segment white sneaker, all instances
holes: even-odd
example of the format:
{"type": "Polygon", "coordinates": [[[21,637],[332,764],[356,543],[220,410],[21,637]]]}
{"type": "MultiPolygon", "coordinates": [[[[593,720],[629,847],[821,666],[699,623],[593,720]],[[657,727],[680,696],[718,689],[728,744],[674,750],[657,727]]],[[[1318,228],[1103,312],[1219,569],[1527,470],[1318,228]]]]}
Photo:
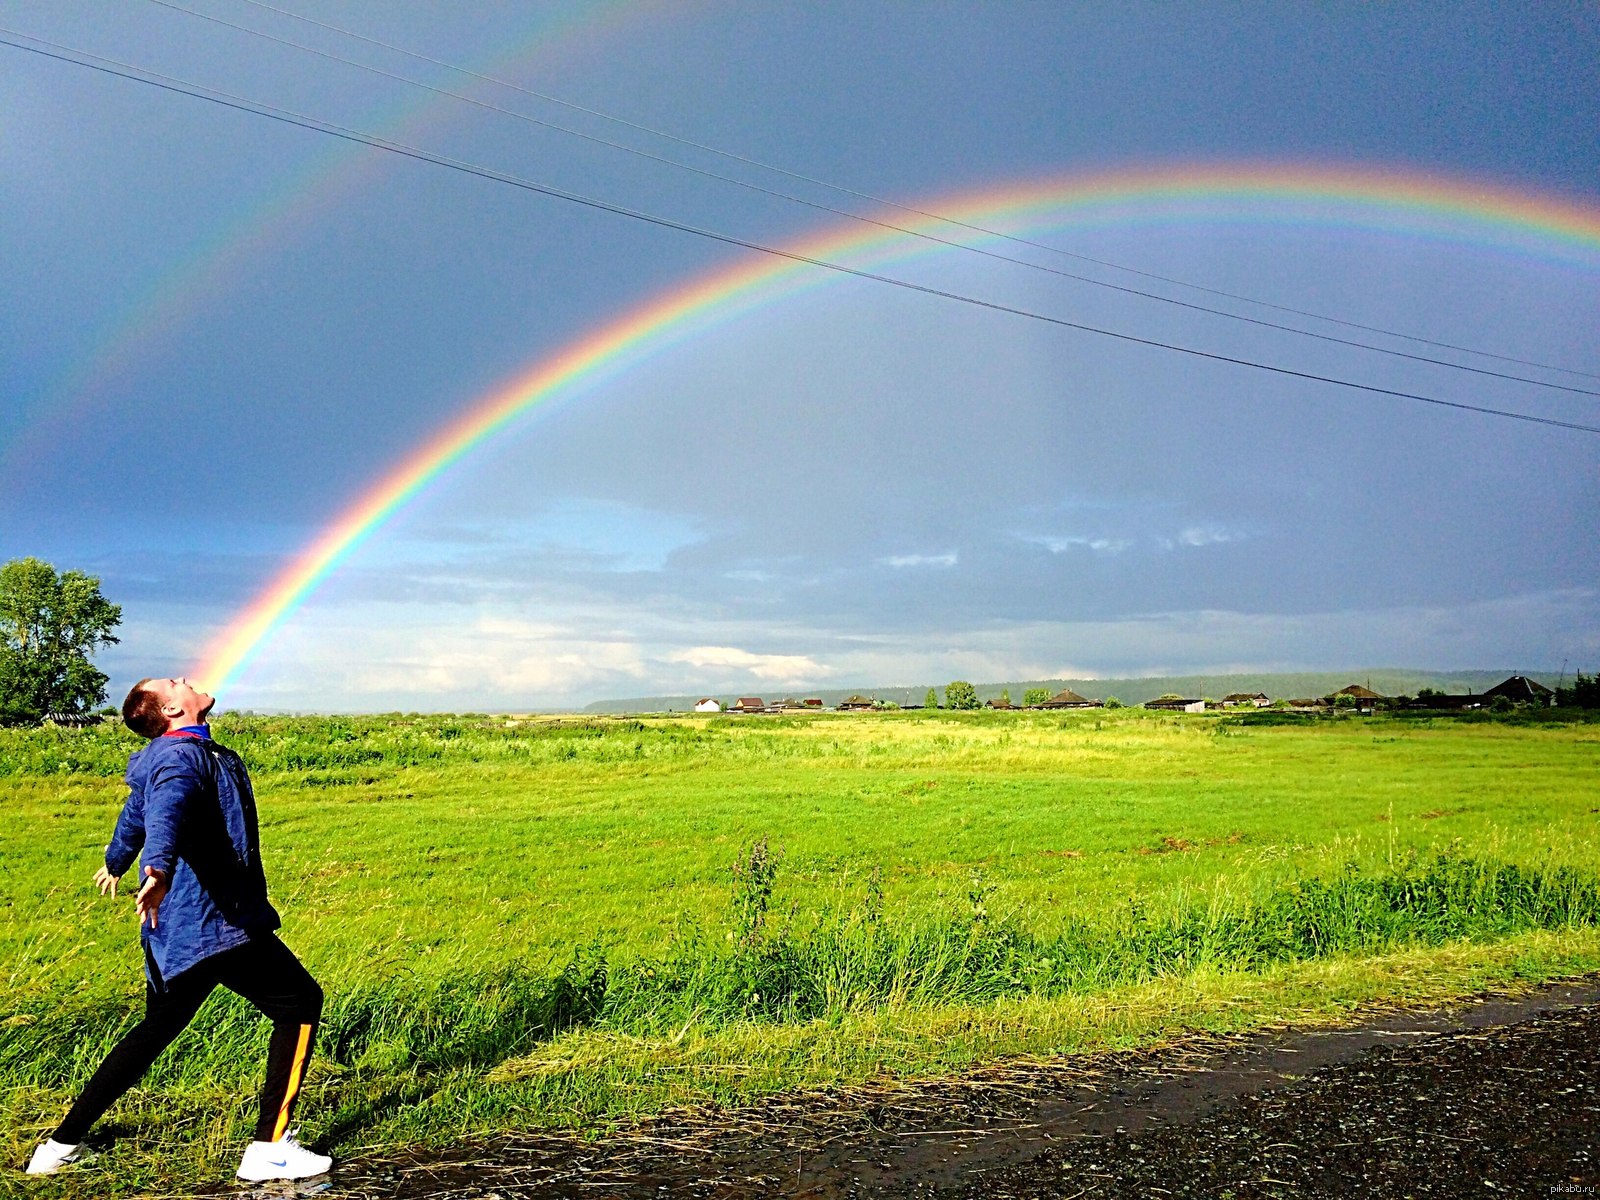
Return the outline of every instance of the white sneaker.
{"type": "Polygon", "coordinates": [[[78,1158],[81,1148],[79,1144],[66,1144],[50,1139],[40,1145],[35,1151],[25,1173],[37,1175],[55,1173],[67,1164],[78,1158]]]}
{"type": "Polygon", "coordinates": [[[332,1166],[332,1158],[309,1151],[298,1143],[294,1134],[290,1132],[281,1139],[273,1142],[253,1141],[247,1149],[236,1174],[239,1179],[247,1181],[260,1181],[282,1179],[303,1179],[327,1173],[332,1166]]]}

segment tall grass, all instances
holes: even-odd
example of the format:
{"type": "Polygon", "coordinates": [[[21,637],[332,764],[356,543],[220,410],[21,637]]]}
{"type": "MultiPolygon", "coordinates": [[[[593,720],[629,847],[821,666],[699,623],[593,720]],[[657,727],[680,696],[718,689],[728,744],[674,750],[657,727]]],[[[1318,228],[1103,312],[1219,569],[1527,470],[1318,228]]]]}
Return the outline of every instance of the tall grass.
{"type": "MultiPolygon", "coordinates": [[[[729,736],[686,723],[606,719],[520,721],[482,716],[267,717],[233,715],[218,719],[216,733],[244,756],[254,773],[269,774],[380,767],[392,769],[465,762],[535,763],[583,760],[604,763],[683,754],[686,750],[724,748],[729,736]]],[[[143,743],[115,721],[84,729],[60,729],[53,726],[0,730],[0,777],[81,775],[108,778],[122,775],[128,755],[143,743]]]]}
{"type": "MultiPolygon", "coordinates": [[[[833,1019],[869,1008],[979,1005],[1007,997],[1053,997],[1110,989],[1209,968],[1255,970],[1270,964],[1600,924],[1600,883],[1569,868],[1537,869],[1446,853],[1407,856],[1388,870],[1349,868],[1327,877],[1304,877],[1254,898],[1197,900],[1155,914],[1133,904],[1106,921],[1069,923],[1058,935],[1041,936],[988,912],[984,886],[974,885],[963,909],[911,924],[886,917],[875,880],[858,903],[843,911],[772,912],[779,857],[758,840],[736,863],[727,922],[713,929],[688,921],[663,954],[611,960],[602,946],[583,948],[555,970],[520,964],[428,981],[400,977],[341,990],[331,998],[321,1036],[321,1055],[341,1069],[414,1072],[495,1066],[579,1025],[648,1037],[691,1024],[705,1031],[738,1023],[794,1024],[833,1019]]],[[[108,1002],[77,1005],[53,995],[11,1005],[0,1041],[0,1080],[67,1091],[79,1087],[132,1015],[108,1002]]],[[[150,1078],[151,1086],[234,1080],[255,1073],[265,1031],[253,1009],[221,995],[150,1078]]]]}

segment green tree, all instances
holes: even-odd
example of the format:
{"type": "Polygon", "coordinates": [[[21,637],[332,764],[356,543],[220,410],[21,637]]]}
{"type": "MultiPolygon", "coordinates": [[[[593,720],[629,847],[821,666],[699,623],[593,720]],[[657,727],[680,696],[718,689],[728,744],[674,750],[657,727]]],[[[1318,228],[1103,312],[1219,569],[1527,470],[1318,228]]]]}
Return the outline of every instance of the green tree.
{"type": "Polygon", "coordinates": [[[1107,709],[1119,709],[1124,707],[1124,703],[1114,695],[1107,698],[1103,705],[1107,709]]]}
{"type": "Polygon", "coordinates": [[[1580,671],[1575,676],[1571,686],[1559,686],[1554,694],[1557,706],[1591,709],[1600,708],[1600,673],[1587,676],[1580,671]]]}
{"type": "Polygon", "coordinates": [[[1041,705],[1051,698],[1051,692],[1046,688],[1030,688],[1025,690],[1023,698],[1024,706],[1031,707],[1041,705]]]}
{"type": "Polygon", "coordinates": [[[73,570],[58,573],[51,564],[30,557],[11,560],[0,567],[0,724],[33,724],[49,713],[83,714],[104,701],[107,676],[92,665],[89,657],[101,646],[118,642],[112,632],[120,622],[122,609],[103,598],[98,579],[73,570]]]}
{"type": "Polygon", "coordinates": [[[999,703],[1006,706],[1010,706],[1010,700],[1009,689],[1003,689],[998,699],[999,703]]]}
{"type": "Polygon", "coordinates": [[[930,687],[927,691],[924,701],[924,708],[931,710],[935,710],[939,708],[938,696],[936,688],[930,687]]]}
{"type": "Polygon", "coordinates": [[[975,687],[969,681],[957,680],[948,684],[945,689],[945,707],[957,710],[979,708],[979,703],[975,687]]]}

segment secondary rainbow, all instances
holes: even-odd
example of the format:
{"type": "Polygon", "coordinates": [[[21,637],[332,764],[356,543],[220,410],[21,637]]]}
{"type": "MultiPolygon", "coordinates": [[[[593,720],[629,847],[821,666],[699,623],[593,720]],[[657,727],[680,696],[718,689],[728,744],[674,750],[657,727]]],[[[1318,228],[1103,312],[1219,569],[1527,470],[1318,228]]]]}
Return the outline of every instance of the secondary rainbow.
{"type": "MultiPolygon", "coordinates": [[[[1038,181],[927,200],[915,207],[964,221],[1013,230],[1082,223],[1099,225],[1162,220],[1242,220],[1344,226],[1460,240],[1600,265],[1600,207],[1476,180],[1358,168],[1283,164],[1165,166],[1038,181]]],[[[760,255],[711,271],[580,337],[475,401],[389,470],[321,531],[213,640],[193,673],[215,690],[224,691],[271,636],[359,546],[435,479],[541,402],[578,392],[601,375],[626,369],[666,345],[793,292],[795,287],[844,278],[811,265],[760,255]]],[[[786,248],[807,257],[873,263],[928,250],[926,241],[850,221],[786,248]]],[[[950,225],[897,212],[882,219],[951,238],[950,225]]]]}
{"type": "MultiPolygon", "coordinates": [[[[88,340],[89,349],[71,362],[29,405],[35,411],[30,423],[0,451],[0,475],[20,469],[30,455],[48,452],[50,439],[103,400],[106,389],[136,369],[138,362],[172,331],[183,326],[286,241],[357,191],[391,161],[383,153],[333,140],[307,164],[178,257],[141,292],[115,311],[88,340]]],[[[645,7],[643,0],[596,0],[576,14],[533,20],[533,27],[510,48],[499,47],[472,67],[478,73],[514,79],[553,63],[568,61],[624,29],[645,7]]],[[[464,110],[438,94],[417,91],[406,103],[383,105],[357,122],[390,140],[415,141],[464,110]]]]}

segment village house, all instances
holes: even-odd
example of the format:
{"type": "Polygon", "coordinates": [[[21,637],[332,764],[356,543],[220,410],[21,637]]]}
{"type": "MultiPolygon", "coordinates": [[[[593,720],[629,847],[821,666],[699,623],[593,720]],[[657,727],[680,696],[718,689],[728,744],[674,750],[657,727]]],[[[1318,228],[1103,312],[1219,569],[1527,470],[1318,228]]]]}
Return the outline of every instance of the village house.
{"type": "Polygon", "coordinates": [[[1102,701],[1089,699],[1069,689],[1064,689],[1045,701],[1039,707],[1046,709],[1097,708],[1104,706],[1102,701]]]}
{"type": "Polygon", "coordinates": [[[1491,701],[1502,696],[1514,702],[1546,706],[1553,704],[1554,695],[1551,689],[1529,678],[1519,675],[1514,675],[1489,689],[1483,694],[1485,698],[1491,701]]]}
{"type": "Polygon", "coordinates": [[[1235,693],[1225,696],[1221,702],[1222,707],[1248,707],[1263,708],[1268,707],[1272,703],[1271,698],[1264,693],[1258,692],[1256,693],[1235,693]]]}
{"type": "Polygon", "coordinates": [[[1371,713],[1386,697],[1360,684],[1351,684],[1324,698],[1329,704],[1338,705],[1340,696],[1350,696],[1360,712],[1371,713]]]}
{"type": "Polygon", "coordinates": [[[1204,699],[1174,698],[1163,698],[1147,701],[1143,705],[1144,709],[1153,710],[1192,713],[1203,713],[1205,709],[1204,699]]]}
{"type": "Polygon", "coordinates": [[[719,713],[724,710],[721,702],[713,698],[700,698],[693,707],[693,711],[697,713],[719,713]]]}
{"type": "Polygon", "coordinates": [[[870,698],[855,694],[840,702],[837,706],[837,711],[871,711],[874,707],[874,701],[870,698]]]}
{"type": "Polygon", "coordinates": [[[767,706],[761,698],[751,697],[742,697],[727,711],[745,713],[763,713],[767,711],[767,706]]]}
{"type": "Polygon", "coordinates": [[[1482,693],[1452,694],[1423,691],[1411,703],[1412,707],[1464,711],[1486,707],[1501,696],[1515,703],[1550,706],[1555,698],[1550,688],[1524,676],[1514,675],[1482,693]]]}

